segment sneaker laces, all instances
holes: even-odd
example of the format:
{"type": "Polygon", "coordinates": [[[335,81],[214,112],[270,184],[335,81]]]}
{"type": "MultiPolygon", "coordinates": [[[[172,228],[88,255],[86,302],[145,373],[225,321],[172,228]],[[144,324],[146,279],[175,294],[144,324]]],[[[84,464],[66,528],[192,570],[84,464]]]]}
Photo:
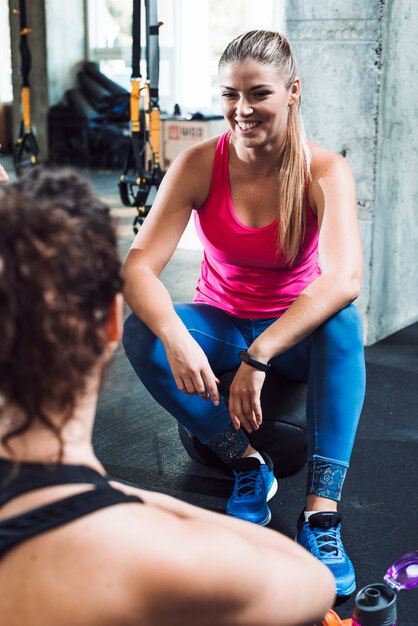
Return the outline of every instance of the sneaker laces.
{"type": "Polygon", "coordinates": [[[235,485],[234,494],[239,498],[243,498],[256,492],[259,486],[261,479],[261,474],[260,469],[252,469],[254,470],[242,471],[235,471],[236,480],[235,485]]]}
{"type": "Polygon", "coordinates": [[[322,530],[317,527],[314,530],[314,534],[318,547],[321,557],[334,556],[338,558],[342,550],[342,544],[340,536],[338,527],[330,528],[325,529],[327,530],[322,530]]]}

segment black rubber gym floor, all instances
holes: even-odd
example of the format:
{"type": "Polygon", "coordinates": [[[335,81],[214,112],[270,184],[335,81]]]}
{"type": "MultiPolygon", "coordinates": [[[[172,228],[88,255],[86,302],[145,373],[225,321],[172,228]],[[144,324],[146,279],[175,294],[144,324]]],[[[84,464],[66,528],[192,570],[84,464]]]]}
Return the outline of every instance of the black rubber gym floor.
{"type": "MultiPolygon", "coordinates": [[[[396,558],[406,552],[418,549],[418,421],[418,322],[366,349],[367,375],[367,391],[365,404],[340,508],[343,518],[343,540],[356,569],[358,589],[368,583],[381,581],[386,570],[396,558]]],[[[175,420],[156,404],[136,378],[123,352],[120,348],[109,369],[99,401],[94,438],[95,449],[110,475],[144,488],[162,491],[198,505],[222,512],[232,486],[231,478],[191,461],[179,441],[175,420]]],[[[301,470],[298,474],[281,480],[278,493],[271,502],[272,518],[270,527],[293,537],[297,518],[304,503],[305,471],[301,470]]],[[[200,252],[178,249],[162,277],[176,301],[191,300],[200,262],[200,252]]],[[[91,178],[98,191],[111,205],[120,222],[120,252],[123,257],[132,239],[131,223],[133,212],[121,207],[117,191],[118,172],[86,172],[91,178]]],[[[418,589],[400,592],[398,599],[398,626],[418,626],[418,589]]],[[[350,617],[353,603],[352,598],[337,609],[341,617],[350,617]]],[[[10,161],[2,162],[11,172],[10,161]]]]}

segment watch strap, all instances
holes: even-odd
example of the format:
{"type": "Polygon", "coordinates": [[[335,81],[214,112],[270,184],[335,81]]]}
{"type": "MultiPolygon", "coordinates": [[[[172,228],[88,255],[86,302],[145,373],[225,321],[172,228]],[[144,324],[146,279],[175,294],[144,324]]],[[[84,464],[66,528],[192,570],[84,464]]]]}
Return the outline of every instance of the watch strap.
{"type": "Polygon", "coordinates": [[[240,360],[254,368],[264,372],[268,372],[271,366],[271,363],[265,363],[261,362],[256,359],[246,350],[241,350],[239,354],[240,360]]]}

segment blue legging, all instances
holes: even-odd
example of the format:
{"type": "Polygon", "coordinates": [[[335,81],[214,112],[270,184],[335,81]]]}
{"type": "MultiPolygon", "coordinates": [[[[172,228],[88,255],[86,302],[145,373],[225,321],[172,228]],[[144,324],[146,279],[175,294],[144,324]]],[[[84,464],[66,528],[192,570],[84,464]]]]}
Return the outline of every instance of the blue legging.
{"type": "MultiPolygon", "coordinates": [[[[349,463],[365,392],[365,372],[361,317],[354,305],[349,305],[333,316],[295,346],[271,360],[272,369],[289,379],[307,382],[308,472],[307,492],[339,500],[342,486],[349,463]]],[[[222,400],[218,407],[196,395],[188,395],[178,390],[170,369],[162,342],[132,313],[125,322],[123,344],[127,355],[136,373],[155,400],[169,412],[203,443],[225,446],[225,438],[233,449],[233,432],[227,406],[222,400]]],[[[247,347],[276,319],[237,319],[212,306],[198,303],[177,303],[174,308],[190,333],[203,349],[215,374],[219,376],[240,364],[239,351],[247,347]]],[[[242,454],[248,442],[237,439],[236,456],[242,454]]]]}

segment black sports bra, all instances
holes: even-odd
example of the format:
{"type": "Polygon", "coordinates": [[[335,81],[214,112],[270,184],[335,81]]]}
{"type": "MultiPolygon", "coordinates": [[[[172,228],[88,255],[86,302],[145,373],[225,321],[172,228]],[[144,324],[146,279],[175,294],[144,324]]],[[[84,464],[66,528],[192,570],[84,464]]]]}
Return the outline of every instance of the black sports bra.
{"type": "Polygon", "coordinates": [[[0,508],[7,502],[20,495],[40,488],[65,484],[91,484],[96,488],[30,510],[15,516],[0,520],[0,557],[13,547],[30,538],[98,510],[115,504],[131,502],[144,503],[139,497],[127,495],[111,486],[108,479],[89,467],[80,465],[46,465],[39,463],[22,463],[17,467],[10,461],[0,458],[0,508]]]}

